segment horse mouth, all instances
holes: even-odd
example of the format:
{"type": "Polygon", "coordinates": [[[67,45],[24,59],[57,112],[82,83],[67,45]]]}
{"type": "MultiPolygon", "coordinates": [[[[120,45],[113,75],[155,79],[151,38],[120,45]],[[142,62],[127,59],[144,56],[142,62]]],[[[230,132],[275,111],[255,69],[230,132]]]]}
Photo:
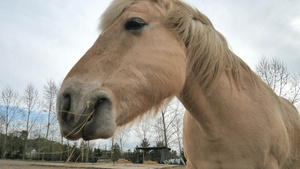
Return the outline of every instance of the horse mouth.
{"type": "Polygon", "coordinates": [[[95,115],[93,112],[90,117],[89,115],[88,122],[90,122],[95,115]]]}
{"type": "Polygon", "coordinates": [[[58,118],[61,130],[62,135],[66,138],[72,140],[76,140],[82,138],[85,140],[89,140],[101,138],[107,138],[111,137],[114,133],[116,127],[114,115],[115,113],[111,99],[102,93],[99,95],[92,95],[88,101],[79,101],[83,98],[75,98],[75,95],[69,94],[58,97],[58,118]],[[74,109],[76,111],[70,111],[74,109]],[[73,101],[77,99],[77,101],[73,101]]]}
{"type": "Polygon", "coordinates": [[[113,133],[109,131],[111,126],[111,121],[115,119],[114,118],[112,119],[110,115],[113,113],[112,104],[110,100],[106,99],[102,99],[96,103],[92,112],[87,119],[87,122],[82,130],[83,133],[82,138],[85,140],[90,140],[100,138],[110,138],[113,133]]]}

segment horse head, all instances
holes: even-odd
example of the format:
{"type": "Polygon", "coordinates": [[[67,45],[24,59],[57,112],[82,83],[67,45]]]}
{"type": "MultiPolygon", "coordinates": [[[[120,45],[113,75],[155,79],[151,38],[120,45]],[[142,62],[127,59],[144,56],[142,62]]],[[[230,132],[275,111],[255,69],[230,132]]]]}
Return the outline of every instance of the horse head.
{"type": "Polygon", "coordinates": [[[58,95],[57,106],[58,118],[61,128],[61,132],[66,138],[75,140],[81,138],[87,140],[99,138],[107,138],[112,136],[117,126],[121,126],[126,124],[141,116],[146,112],[153,110],[157,110],[166,100],[179,94],[185,82],[186,59],[185,50],[185,46],[177,34],[171,31],[166,21],[166,14],[169,7],[169,3],[162,1],[143,1],[128,0],[126,1],[114,1],[102,16],[102,22],[100,26],[102,32],[96,41],[92,46],[70,71],[64,80],[58,95]]]}

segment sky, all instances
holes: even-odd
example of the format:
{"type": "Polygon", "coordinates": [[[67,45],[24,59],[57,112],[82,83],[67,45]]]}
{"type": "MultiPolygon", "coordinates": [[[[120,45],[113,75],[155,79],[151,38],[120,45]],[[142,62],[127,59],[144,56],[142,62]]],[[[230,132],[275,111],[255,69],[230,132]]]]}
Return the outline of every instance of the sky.
{"type": "MultiPolygon", "coordinates": [[[[41,93],[44,85],[48,79],[52,79],[57,82],[61,82],[71,68],[91,46],[99,35],[97,28],[99,23],[99,17],[111,2],[107,0],[90,0],[86,1],[78,0],[53,0],[49,1],[33,0],[0,0],[0,90],[7,86],[9,86],[21,94],[29,83],[33,84],[41,93]]],[[[277,58],[283,61],[287,66],[290,71],[300,72],[300,0],[266,0],[262,1],[258,0],[249,1],[223,0],[186,0],[184,1],[195,7],[210,18],[216,29],[224,35],[228,42],[232,51],[240,57],[253,69],[263,55],[268,58],[277,58]]]]}
{"type": "MultiPolygon", "coordinates": [[[[27,84],[31,83],[41,92],[46,81],[50,78],[60,83],[71,68],[91,46],[99,35],[97,28],[99,23],[99,17],[109,4],[109,0],[90,0],[86,1],[74,0],[53,0],[49,1],[31,0],[14,0],[10,1],[0,0],[0,49],[1,53],[0,58],[0,90],[5,87],[8,86],[22,93],[27,84]]],[[[296,0],[283,1],[283,0],[246,1],[224,0],[187,0],[186,2],[195,7],[210,18],[216,29],[225,36],[230,46],[231,50],[244,60],[253,70],[262,56],[278,58],[284,62],[291,71],[300,72],[300,1],[296,0]]]]}

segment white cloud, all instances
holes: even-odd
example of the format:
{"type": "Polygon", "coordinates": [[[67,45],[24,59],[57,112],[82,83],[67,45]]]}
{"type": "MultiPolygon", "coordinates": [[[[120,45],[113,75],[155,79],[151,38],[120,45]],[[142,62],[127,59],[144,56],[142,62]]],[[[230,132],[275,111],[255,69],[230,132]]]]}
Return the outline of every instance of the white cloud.
{"type": "Polygon", "coordinates": [[[300,34],[300,14],[292,19],[291,20],[290,25],[292,30],[298,33],[299,36],[300,34]]]}

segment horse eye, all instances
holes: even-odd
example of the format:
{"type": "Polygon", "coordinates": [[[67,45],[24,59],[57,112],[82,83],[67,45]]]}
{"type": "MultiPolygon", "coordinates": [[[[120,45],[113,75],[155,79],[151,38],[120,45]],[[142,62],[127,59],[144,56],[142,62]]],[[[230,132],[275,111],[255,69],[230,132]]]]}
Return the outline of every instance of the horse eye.
{"type": "Polygon", "coordinates": [[[137,17],[131,17],[133,18],[129,18],[126,22],[124,26],[126,30],[130,31],[131,30],[136,31],[134,30],[139,30],[145,26],[145,25],[149,25],[142,19],[137,17]]]}

